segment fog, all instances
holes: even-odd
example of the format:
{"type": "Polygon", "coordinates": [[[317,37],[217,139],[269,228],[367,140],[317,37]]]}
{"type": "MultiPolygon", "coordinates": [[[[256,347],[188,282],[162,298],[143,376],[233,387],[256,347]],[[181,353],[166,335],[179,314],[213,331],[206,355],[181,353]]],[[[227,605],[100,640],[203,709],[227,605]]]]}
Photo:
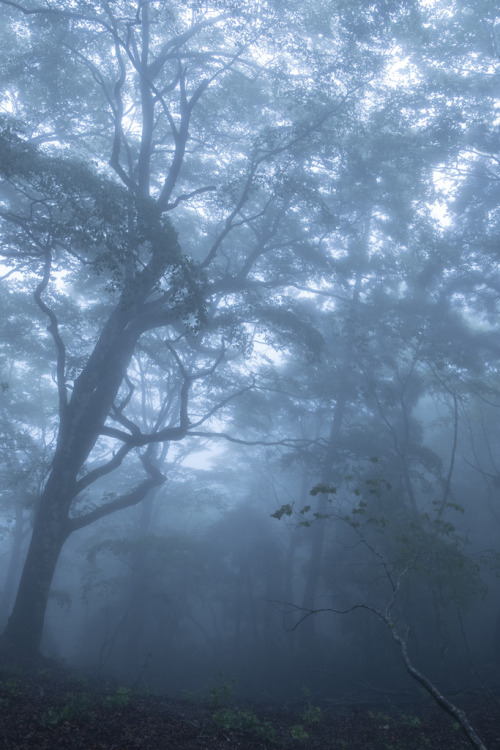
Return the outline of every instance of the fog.
{"type": "MultiPolygon", "coordinates": [[[[305,688],[342,703],[372,701],[396,695],[400,701],[418,697],[418,690],[409,677],[390,632],[374,613],[363,608],[341,614],[325,611],[307,617],[310,610],[348,610],[357,604],[384,611],[393,598],[392,618],[400,630],[410,628],[408,643],[417,666],[446,691],[477,690],[498,685],[498,518],[494,468],[484,457],[495,452],[494,436],[463,434],[456,448],[452,490],[441,508],[453,441],[453,423],[442,405],[427,397],[415,407],[415,432],[424,437],[418,448],[426,463],[414,473],[415,508],[407,509],[401,501],[404,469],[367,419],[363,447],[371,439],[378,456],[356,458],[357,440],[351,436],[343,458],[336,461],[337,490],[325,505],[325,494],[310,495],[326,450],[320,439],[308,449],[221,447],[200,469],[184,465],[179,455],[165,473],[171,478],[139,505],[76,532],[65,545],[51,591],[41,650],[91,674],[115,678],[120,684],[178,694],[206,696],[213,687],[228,684],[236,695],[299,697],[305,688]],[[292,513],[279,519],[271,515],[286,504],[292,513]],[[472,465],[473,454],[483,456],[484,465],[472,465]],[[360,525],[354,528],[349,523],[358,517],[360,525]]],[[[10,555],[13,541],[7,534],[3,541],[3,560],[10,555]]],[[[112,492],[112,482],[99,490],[112,492]]]]}
{"type": "Polygon", "coordinates": [[[14,3],[0,0],[0,86],[0,313],[0,626],[3,642],[32,655],[40,652],[88,675],[143,691],[202,697],[216,690],[250,698],[292,700],[307,692],[341,705],[417,699],[425,689],[433,695],[482,694],[500,687],[500,553],[499,220],[498,13],[492,6],[420,2],[380,3],[186,3],[14,3]]]}

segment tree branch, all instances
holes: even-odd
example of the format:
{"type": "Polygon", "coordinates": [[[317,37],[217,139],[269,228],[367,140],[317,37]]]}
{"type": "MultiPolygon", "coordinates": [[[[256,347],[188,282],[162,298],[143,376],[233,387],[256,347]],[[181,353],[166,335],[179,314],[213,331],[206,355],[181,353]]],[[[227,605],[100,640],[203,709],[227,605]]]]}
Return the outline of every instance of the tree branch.
{"type": "Polygon", "coordinates": [[[184,193],[178,196],[173,203],[168,203],[165,207],[164,211],[170,211],[177,207],[181,201],[185,201],[190,199],[195,196],[203,193],[217,190],[216,186],[210,186],[202,187],[188,193],[184,193]]]}
{"type": "Polygon", "coordinates": [[[183,439],[186,435],[187,431],[179,426],[164,428],[156,433],[148,434],[132,434],[124,432],[116,428],[111,427],[104,425],[100,431],[100,435],[114,438],[123,442],[132,447],[142,447],[156,442],[171,441],[178,441],[183,439]]]}
{"type": "Polygon", "coordinates": [[[207,432],[189,431],[188,436],[190,437],[219,438],[237,444],[251,446],[259,445],[273,447],[273,446],[296,447],[306,447],[312,445],[317,445],[317,441],[298,438],[296,439],[289,439],[285,438],[281,440],[271,441],[253,440],[247,440],[239,438],[236,438],[224,432],[207,432]]]}
{"type": "Polygon", "coordinates": [[[89,486],[102,477],[110,473],[119,467],[128,453],[132,450],[134,446],[129,444],[123,444],[108,462],[89,472],[77,482],[72,496],[75,497],[89,486]]]}
{"type": "Polygon", "coordinates": [[[46,289],[50,280],[52,261],[50,249],[47,245],[45,249],[45,260],[44,271],[42,279],[37,286],[34,292],[34,298],[41,311],[48,317],[50,322],[47,328],[53,339],[57,350],[56,371],[56,380],[57,384],[61,425],[65,423],[68,402],[67,401],[67,390],[65,374],[66,356],[66,352],[64,343],[59,333],[57,316],[45,303],[42,299],[42,294],[46,289]]]}
{"type": "Polygon", "coordinates": [[[367,604],[356,604],[344,610],[330,608],[308,609],[289,602],[279,602],[272,599],[272,603],[292,608],[284,613],[288,615],[298,611],[306,613],[288,630],[294,631],[306,620],[313,615],[324,613],[344,615],[360,609],[366,610],[374,614],[385,624],[400,649],[405,666],[408,672],[413,679],[422,685],[440,707],[457,721],[473,746],[477,750],[488,750],[470,723],[465,713],[447,699],[431,681],[414,666],[409,656],[407,646],[409,629],[405,637],[398,634],[390,617],[378,609],[367,604]]]}
{"type": "Polygon", "coordinates": [[[150,462],[148,456],[142,455],[141,460],[146,470],[150,474],[150,478],[143,481],[133,490],[81,516],[69,519],[68,525],[69,533],[85,527],[106,516],[138,504],[148,495],[148,493],[163,483],[165,479],[159,470],[150,462]]]}

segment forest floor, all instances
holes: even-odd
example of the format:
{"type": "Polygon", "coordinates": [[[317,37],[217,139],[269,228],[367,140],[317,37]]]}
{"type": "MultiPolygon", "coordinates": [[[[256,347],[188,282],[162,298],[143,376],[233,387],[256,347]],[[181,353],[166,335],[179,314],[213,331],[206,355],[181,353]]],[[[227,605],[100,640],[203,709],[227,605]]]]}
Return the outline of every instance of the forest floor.
{"type": "MultiPolygon", "coordinates": [[[[307,750],[321,748],[335,750],[460,750],[472,747],[454,721],[430,702],[400,707],[382,705],[344,707],[307,699],[297,704],[239,701],[213,691],[208,701],[182,700],[132,691],[128,688],[97,683],[47,660],[36,662],[16,657],[0,646],[0,749],[5,750],[70,750],[213,750],[255,750],[265,748],[307,750]]],[[[500,750],[500,709],[498,700],[489,697],[481,701],[476,697],[460,701],[460,707],[464,709],[489,750],[500,750]]]]}

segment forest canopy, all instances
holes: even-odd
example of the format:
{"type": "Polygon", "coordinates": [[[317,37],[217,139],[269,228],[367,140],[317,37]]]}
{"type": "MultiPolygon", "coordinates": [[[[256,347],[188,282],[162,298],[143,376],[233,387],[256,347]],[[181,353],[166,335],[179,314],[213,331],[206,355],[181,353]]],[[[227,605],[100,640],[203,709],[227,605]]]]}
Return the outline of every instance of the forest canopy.
{"type": "Polygon", "coordinates": [[[0,353],[0,543],[5,565],[1,580],[0,613],[5,640],[30,653],[55,651],[74,663],[86,663],[155,685],[178,689],[206,682],[221,669],[232,671],[251,689],[263,679],[274,681],[276,689],[299,689],[303,681],[340,694],[361,683],[366,691],[406,685],[403,665],[383,624],[397,625],[414,658],[445,689],[498,681],[499,393],[500,16],[489,0],[379,0],[265,0],[261,2],[146,0],[0,0],[0,266],[2,334],[0,353]],[[308,616],[327,609],[334,618],[308,616]]]}

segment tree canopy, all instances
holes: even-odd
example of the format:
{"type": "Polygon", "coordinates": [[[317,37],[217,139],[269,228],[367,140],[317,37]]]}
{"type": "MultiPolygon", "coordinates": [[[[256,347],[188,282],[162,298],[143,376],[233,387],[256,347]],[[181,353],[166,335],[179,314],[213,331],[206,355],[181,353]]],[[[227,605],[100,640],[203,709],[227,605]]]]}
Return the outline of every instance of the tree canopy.
{"type": "MultiPolygon", "coordinates": [[[[433,603],[437,634],[428,654],[443,654],[453,606],[464,612],[480,593],[499,552],[489,530],[498,520],[498,331],[499,131],[498,98],[499,17],[491,2],[325,0],[281,2],[105,0],[0,0],[0,223],[2,342],[0,353],[0,454],[3,458],[0,539],[11,556],[1,604],[6,640],[32,652],[39,650],[63,551],[80,538],[88,553],[81,566],[86,602],[99,595],[99,559],[134,570],[134,586],[116,574],[116,601],[162,613],[174,641],[182,618],[213,648],[230,631],[235,654],[241,655],[246,634],[253,647],[278,651],[275,621],[261,603],[280,599],[313,612],[319,599],[335,589],[339,611],[370,590],[383,599],[386,590],[369,575],[370,550],[392,575],[407,561],[403,612],[414,629],[423,604],[433,603]],[[354,517],[362,519],[364,550],[353,552],[354,517]],[[487,538],[489,558],[473,558],[487,538]],[[289,520],[280,531],[272,515],[289,520]],[[339,577],[340,556],[350,573],[339,577]],[[191,527],[190,512],[204,519],[191,527]]],[[[122,654],[161,639],[155,628],[132,617],[122,654]]],[[[325,630],[309,617],[302,630],[301,648],[315,659],[325,630]]]]}

